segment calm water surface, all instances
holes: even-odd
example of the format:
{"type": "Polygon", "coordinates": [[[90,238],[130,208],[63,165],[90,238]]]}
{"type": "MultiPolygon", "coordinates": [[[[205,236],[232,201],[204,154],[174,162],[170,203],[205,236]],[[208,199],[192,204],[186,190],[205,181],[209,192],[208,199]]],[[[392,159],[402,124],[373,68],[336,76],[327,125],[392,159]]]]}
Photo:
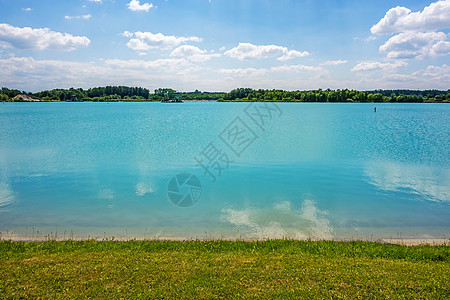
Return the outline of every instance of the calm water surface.
{"type": "Polygon", "coordinates": [[[2,237],[108,237],[244,238],[322,238],[445,237],[450,236],[450,105],[444,104],[273,104],[219,103],[194,102],[179,104],[142,103],[0,103],[0,231],[2,237]],[[193,174],[183,185],[183,176],[169,184],[176,174],[193,174]],[[194,181],[197,177],[201,188],[194,181]]]}

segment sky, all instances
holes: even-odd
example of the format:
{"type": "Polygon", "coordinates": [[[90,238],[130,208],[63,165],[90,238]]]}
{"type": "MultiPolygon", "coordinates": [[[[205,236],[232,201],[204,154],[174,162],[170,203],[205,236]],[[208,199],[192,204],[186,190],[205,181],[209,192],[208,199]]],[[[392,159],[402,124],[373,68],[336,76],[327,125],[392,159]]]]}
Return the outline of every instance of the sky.
{"type": "Polygon", "coordinates": [[[0,0],[0,86],[34,92],[57,88],[85,88],[110,85],[140,86],[153,90],[159,88],[172,88],[179,91],[227,91],[241,87],[261,89],[308,90],[321,88],[369,90],[378,89],[450,89],[450,0],[433,1],[339,0],[64,0],[0,0]]]}

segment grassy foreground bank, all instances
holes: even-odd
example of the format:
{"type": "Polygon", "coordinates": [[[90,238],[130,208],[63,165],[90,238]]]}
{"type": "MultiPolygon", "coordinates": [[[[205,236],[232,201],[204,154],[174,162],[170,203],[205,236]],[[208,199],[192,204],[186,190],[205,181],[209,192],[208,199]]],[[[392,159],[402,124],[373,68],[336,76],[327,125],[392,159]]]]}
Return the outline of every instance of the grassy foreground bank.
{"type": "Polygon", "coordinates": [[[415,246],[411,247],[369,242],[351,242],[271,240],[260,242],[226,241],[132,241],[124,242],[106,241],[22,242],[0,241],[0,298],[203,298],[258,297],[281,298],[328,298],[332,297],[355,298],[361,297],[382,298],[420,298],[439,299],[450,298],[450,246],[415,246]]]}

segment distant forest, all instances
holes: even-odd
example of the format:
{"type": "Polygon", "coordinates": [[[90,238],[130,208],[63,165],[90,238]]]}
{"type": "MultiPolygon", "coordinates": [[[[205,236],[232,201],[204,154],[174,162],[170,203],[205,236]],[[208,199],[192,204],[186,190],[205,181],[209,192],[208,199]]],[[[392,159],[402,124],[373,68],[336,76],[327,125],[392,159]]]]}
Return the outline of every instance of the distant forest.
{"type": "Polygon", "coordinates": [[[138,87],[116,86],[108,86],[104,87],[96,87],[85,90],[81,88],[59,89],[48,90],[34,93],[8,89],[3,87],[0,91],[0,101],[33,101],[31,99],[45,101],[71,101],[76,102],[87,101],[100,102],[123,101],[160,101],[169,99],[192,100],[216,100],[223,99],[225,93],[215,93],[195,91],[196,92],[176,92],[175,90],[167,88],[160,88],[151,93],[149,89],[138,87]]]}
{"type": "Polygon", "coordinates": [[[224,95],[223,101],[259,101],[288,102],[450,102],[450,90],[445,91],[435,90],[384,90],[362,91],[350,90],[346,89],[340,90],[325,90],[295,91],[273,90],[255,90],[248,88],[237,88],[224,95]]]}
{"type": "Polygon", "coordinates": [[[227,93],[223,92],[202,92],[197,90],[193,92],[178,92],[169,88],[157,88],[153,93],[148,89],[140,87],[112,86],[91,88],[86,90],[81,88],[59,89],[48,90],[34,93],[11,89],[3,87],[0,91],[0,101],[5,102],[51,101],[68,101],[75,102],[88,101],[99,102],[122,101],[151,101],[180,100],[184,101],[197,100],[232,102],[260,101],[283,102],[401,102],[442,102],[446,103],[450,102],[450,90],[445,91],[435,90],[384,90],[362,91],[344,89],[340,90],[323,89],[303,91],[265,90],[261,89],[257,90],[249,88],[237,88],[227,93]]]}

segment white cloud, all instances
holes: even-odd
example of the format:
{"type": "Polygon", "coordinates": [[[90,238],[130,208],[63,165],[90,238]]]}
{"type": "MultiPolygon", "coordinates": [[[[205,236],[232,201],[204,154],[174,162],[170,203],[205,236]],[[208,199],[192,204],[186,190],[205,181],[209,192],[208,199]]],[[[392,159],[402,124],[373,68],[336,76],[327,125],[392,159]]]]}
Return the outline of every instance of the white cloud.
{"type": "Polygon", "coordinates": [[[190,45],[182,45],[175,49],[171,52],[170,56],[175,57],[185,57],[193,61],[199,62],[204,61],[210,60],[212,58],[221,56],[220,54],[216,54],[214,53],[208,54],[206,50],[201,50],[200,48],[190,45]]]}
{"type": "Polygon", "coordinates": [[[411,12],[411,10],[407,8],[398,6],[389,10],[381,20],[370,29],[373,34],[384,34],[409,31],[432,31],[445,28],[450,28],[450,0],[443,0],[432,3],[421,12],[411,12]]]}
{"type": "Polygon", "coordinates": [[[160,59],[152,61],[140,60],[124,60],[114,59],[106,60],[105,63],[108,66],[117,68],[130,69],[153,69],[155,70],[176,71],[182,68],[190,66],[190,63],[185,59],[179,58],[181,59],[160,59]]]}
{"type": "Polygon", "coordinates": [[[265,58],[282,54],[286,48],[284,47],[272,45],[260,46],[254,45],[250,43],[239,43],[239,45],[225,52],[225,55],[242,60],[246,59],[259,58],[265,58]]]}
{"type": "Polygon", "coordinates": [[[324,71],[324,69],[322,67],[310,66],[300,64],[298,65],[285,65],[271,68],[271,71],[278,72],[292,72],[313,71],[317,72],[324,71]]]}
{"type": "Polygon", "coordinates": [[[443,66],[435,66],[431,65],[426,68],[425,74],[426,74],[430,75],[429,71],[430,72],[434,74],[439,73],[445,73],[450,74],[450,66],[446,64],[441,65],[443,66]]]}
{"type": "Polygon", "coordinates": [[[271,57],[276,56],[281,56],[276,59],[283,61],[290,59],[309,55],[308,51],[301,52],[294,50],[289,50],[285,47],[274,45],[254,45],[250,43],[239,43],[239,45],[225,52],[227,56],[241,60],[248,59],[258,59],[271,57]]]}
{"type": "Polygon", "coordinates": [[[140,1],[138,0],[133,0],[129,3],[127,4],[128,8],[133,11],[143,11],[147,12],[152,8],[155,6],[151,3],[146,3],[140,4],[140,1]]]}
{"type": "Polygon", "coordinates": [[[309,54],[309,52],[305,51],[302,52],[294,50],[289,50],[282,56],[278,58],[277,59],[277,60],[284,61],[289,60],[294,58],[308,56],[309,54]]]}
{"type": "Polygon", "coordinates": [[[32,10],[32,8],[22,8],[23,11],[27,11],[28,12],[32,10]]]}
{"type": "MultiPolygon", "coordinates": [[[[197,86],[200,81],[193,82],[197,71],[189,61],[185,59],[161,59],[152,61],[150,60],[119,60],[117,59],[88,63],[54,60],[39,60],[29,57],[12,57],[10,58],[0,59],[0,76],[3,85],[11,87],[23,87],[27,90],[34,91],[57,88],[81,87],[86,88],[95,86],[116,85],[141,86],[152,89],[164,86],[173,86],[182,80],[186,90],[190,90],[191,85],[197,86]]],[[[202,81],[208,80],[203,78],[202,81]]]]}
{"type": "Polygon", "coordinates": [[[202,55],[208,52],[205,50],[201,50],[200,48],[190,45],[182,45],[172,51],[171,56],[180,57],[191,56],[198,55],[202,55]]]}
{"type": "Polygon", "coordinates": [[[129,38],[133,37],[134,34],[132,32],[127,31],[123,32],[122,34],[119,34],[125,37],[129,38]]]}
{"type": "Polygon", "coordinates": [[[430,53],[431,56],[440,56],[449,55],[450,53],[450,42],[446,41],[440,41],[438,42],[432,46],[430,53]]]}
{"type": "Polygon", "coordinates": [[[388,58],[398,59],[399,58],[416,58],[421,59],[432,56],[447,55],[450,53],[450,42],[445,41],[447,37],[445,33],[441,32],[404,32],[396,35],[392,37],[384,44],[379,48],[380,52],[385,52],[388,58]]]}
{"type": "MultiPolygon", "coordinates": [[[[370,89],[374,86],[387,89],[403,88],[408,89],[447,89],[450,85],[450,68],[449,64],[429,66],[411,74],[401,74],[405,69],[382,65],[373,67],[382,71],[360,73],[355,80],[345,80],[324,76],[326,71],[315,70],[315,66],[296,67],[252,68],[233,68],[218,70],[210,68],[202,68],[187,58],[175,58],[152,60],[142,58],[134,60],[100,60],[88,63],[84,62],[53,60],[40,60],[29,57],[12,57],[0,54],[0,77],[4,86],[21,90],[40,91],[45,89],[79,87],[88,88],[96,86],[117,85],[140,86],[146,87],[152,90],[159,87],[169,86],[182,91],[192,91],[192,85],[201,90],[230,90],[239,86],[248,86],[256,89],[261,88],[293,90],[302,89],[314,89],[330,87],[335,89],[345,87],[363,90],[370,89]]],[[[399,61],[405,65],[405,61],[399,61]]]]}
{"type": "Polygon", "coordinates": [[[401,61],[393,63],[383,63],[372,61],[368,61],[366,62],[362,62],[357,65],[350,70],[353,71],[367,71],[382,70],[387,71],[396,69],[403,66],[405,66],[408,64],[405,62],[401,61]]]}
{"type": "MultiPolygon", "coordinates": [[[[370,42],[374,40],[376,40],[376,36],[372,35],[370,36],[369,36],[365,39],[363,40],[367,43],[370,42]]],[[[360,39],[356,37],[357,38],[353,38],[356,40],[360,39]]]]}
{"type": "Polygon", "coordinates": [[[87,20],[91,18],[91,15],[89,14],[85,14],[87,15],[73,16],[65,16],[65,19],[69,20],[72,19],[85,19],[87,20]]]}
{"type": "Polygon", "coordinates": [[[46,88],[51,89],[61,86],[61,84],[67,84],[68,87],[80,84],[81,81],[94,81],[101,76],[106,70],[87,63],[70,62],[53,60],[36,60],[30,57],[13,57],[6,59],[0,59],[0,78],[2,78],[6,85],[18,86],[24,84],[24,78],[27,78],[26,83],[28,89],[32,90],[37,88],[42,89],[46,88]]]}
{"type": "Polygon", "coordinates": [[[412,75],[404,74],[387,74],[382,78],[391,82],[409,82],[417,80],[417,77],[412,75]]]}
{"type": "Polygon", "coordinates": [[[237,77],[253,77],[260,76],[268,74],[292,72],[298,73],[306,71],[319,72],[325,72],[325,70],[321,67],[303,65],[299,64],[300,65],[286,65],[269,68],[271,69],[263,68],[246,68],[224,69],[220,69],[218,73],[226,75],[231,75],[237,77]]]}
{"type": "Polygon", "coordinates": [[[259,76],[268,73],[268,70],[263,68],[255,69],[257,68],[237,68],[235,69],[220,69],[219,72],[220,74],[237,76],[240,77],[245,76],[243,77],[254,76],[259,76]]]}
{"type": "Polygon", "coordinates": [[[450,83],[450,65],[444,64],[441,66],[435,66],[431,65],[427,67],[423,72],[419,71],[414,73],[413,75],[419,75],[419,74],[423,76],[423,78],[429,79],[433,81],[437,81],[448,87],[450,83]]]}
{"type": "Polygon", "coordinates": [[[190,42],[201,42],[203,39],[196,37],[184,37],[170,36],[166,36],[161,33],[154,34],[150,32],[139,32],[132,33],[126,30],[122,35],[126,37],[131,38],[126,46],[134,50],[143,51],[160,48],[161,49],[168,49],[173,48],[183,43],[190,42]]]}
{"type": "Polygon", "coordinates": [[[440,66],[430,65],[423,69],[418,70],[410,74],[398,74],[394,73],[390,74],[384,74],[382,78],[380,78],[380,84],[387,88],[402,88],[402,87],[410,89],[428,89],[433,88],[446,90],[450,84],[450,66],[448,65],[444,64],[440,66]]]}
{"type": "Polygon", "coordinates": [[[393,36],[379,48],[380,52],[386,53],[386,58],[397,59],[402,59],[409,58],[422,59],[430,57],[450,55],[450,42],[446,40],[447,38],[446,34],[442,32],[432,32],[437,30],[450,28],[450,0],[443,0],[432,3],[421,12],[413,12],[409,9],[404,7],[397,7],[390,9],[382,19],[370,29],[373,34],[386,34],[399,33],[393,36]]]}
{"type": "Polygon", "coordinates": [[[41,28],[35,29],[28,27],[21,28],[12,26],[8,24],[0,24],[0,47],[8,48],[31,49],[44,50],[48,49],[53,50],[71,51],[82,47],[86,47],[90,44],[90,40],[86,37],[82,36],[74,36],[70,34],[51,31],[49,28],[41,28]]]}
{"type": "Polygon", "coordinates": [[[88,0],[89,2],[102,3],[102,0],[88,0]]]}
{"type": "Polygon", "coordinates": [[[334,66],[348,63],[348,60],[331,60],[327,61],[321,64],[322,65],[330,65],[334,66]]]}

